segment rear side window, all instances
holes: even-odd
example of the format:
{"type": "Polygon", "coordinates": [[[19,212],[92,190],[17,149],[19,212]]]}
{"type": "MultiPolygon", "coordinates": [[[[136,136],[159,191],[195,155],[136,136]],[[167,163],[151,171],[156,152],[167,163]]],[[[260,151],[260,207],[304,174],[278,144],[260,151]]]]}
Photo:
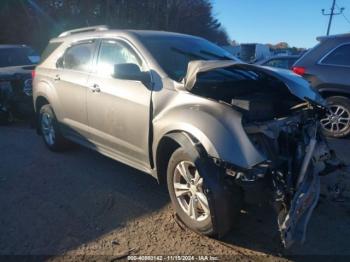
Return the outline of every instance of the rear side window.
{"type": "Polygon", "coordinates": [[[41,56],[41,61],[45,61],[58,47],[63,43],[61,42],[56,42],[52,43],[48,43],[50,44],[46,47],[41,56]]]}
{"type": "Polygon", "coordinates": [[[346,44],[337,48],[326,57],[323,59],[321,63],[324,64],[334,65],[345,66],[350,66],[350,44],[346,44]]]}
{"type": "Polygon", "coordinates": [[[89,43],[85,43],[77,44],[69,48],[64,55],[63,61],[63,65],[64,69],[68,69],[87,72],[90,71],[92,59],[93,57],[95,45],[93,42],[87,42],[89,43]]]}

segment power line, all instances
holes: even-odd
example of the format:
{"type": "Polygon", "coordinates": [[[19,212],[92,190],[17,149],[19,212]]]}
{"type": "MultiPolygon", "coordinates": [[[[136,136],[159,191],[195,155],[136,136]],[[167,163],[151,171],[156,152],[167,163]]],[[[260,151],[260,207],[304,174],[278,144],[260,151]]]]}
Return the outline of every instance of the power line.
{"type": "Polygon", "coordinates": [[[333,0],[332,6],[330,10],[332,11],[329,13],[325,13],[325,9],[322,9],[322,14],[326,16],[330,16],[327,30],[327,36],[329,35],[330,31],[333,18],[333,16],[342,14],[345,9],[345,8],[342,7],[338,13],[335,12],[335,10],[336,0],[333,0]]]}
{"type": "MultiPolygon", "coordinates": [[[[348,19],[348,18],[344,13],[343,11],[342,13],[341,13],[345,20],[350,24],[350,19],[348,19]]],[[[340,11],[341,9],[338,5],[337,3],[336,6],[340,11]]],[[[345,9],[344,7],[343,10],[345,9]]]]}

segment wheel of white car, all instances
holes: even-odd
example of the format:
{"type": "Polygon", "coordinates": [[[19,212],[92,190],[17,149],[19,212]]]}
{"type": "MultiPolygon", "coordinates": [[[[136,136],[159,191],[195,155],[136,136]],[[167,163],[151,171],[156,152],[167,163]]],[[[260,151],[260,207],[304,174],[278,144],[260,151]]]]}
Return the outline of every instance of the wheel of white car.
{"type": "Polygon", "coordinates": [[[178,148],[172,155],[168,164],[167,177],[167,184],[172,203],[179,217],[186,226],[200,233],[207,235],[212,235],[214,232],[211,216],[211,212],[206,194],[205,194],[203,185],[204,179],[199,171],[201,169],[196,166],[194,158],[182,148],[178,148]]]}
{"type": "Polygon", "coordinates": [[[329,111],[326,115],[320,122],[324,132],[327,136],[339,138],[345,137],[350,134],[350,99],[340,96],[335,96],[327,98],[329,105],[329,111]]]}
{"type": "Polygon", "coordinates": [[[50,105],[45,105],[40,109],[39,122],[40,126],[40,130],[42,134],[44,142],[49,149],[53,151],[60,151],[66,148],[68,143],[66,139],[62,136],[58,123],[52,108],[50,105]]]}

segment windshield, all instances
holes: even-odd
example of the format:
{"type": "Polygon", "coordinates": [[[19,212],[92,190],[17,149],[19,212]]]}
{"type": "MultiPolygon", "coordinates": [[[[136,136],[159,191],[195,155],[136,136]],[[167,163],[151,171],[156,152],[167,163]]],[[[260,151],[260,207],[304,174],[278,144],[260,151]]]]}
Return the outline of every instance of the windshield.
{"type": "Polygon", "coordinates": [[[162,68],[168,75],[171,78],[177,81],[181,81],[186,75],[188,63],[194,60],[229,60],[240,61],[230,54],[230,53],[216,45],[204,39],[194,37],[178,36],[168,36],[140,36],[141,40],[162,68]]]}
{"type": "Polygon", "coordinates": [[[0,67],[8,67],[15,66],[30,65],[34,64],[38,62],[38,58],[37,60],[38,55],[30,48],[26,47],[14,47],[12,48],[0,48],[0,67]]]}

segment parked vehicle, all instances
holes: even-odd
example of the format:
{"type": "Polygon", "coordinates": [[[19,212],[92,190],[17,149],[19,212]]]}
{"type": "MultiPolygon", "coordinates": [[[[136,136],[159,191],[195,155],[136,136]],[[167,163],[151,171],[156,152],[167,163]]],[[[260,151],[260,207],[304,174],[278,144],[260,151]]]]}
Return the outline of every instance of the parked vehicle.
{"type": "Polygon", "coordinates": [[[344,34],[318,38],[319,44],[314,47],[295,63],[293,71],[308,80],[312,87],[318,90],[321,94],[330,104],[330,110],[327,114],[321,121],[322,126],[325,134],[334,137],[347,137],[350,133],[350,46],[350,34],[344,34]]]}
{"type": "Polygon", "coordinates": [[[23,45],[0,45],[0,122],[7,122],[13,120],[14,117],[21,118],[28,118],[34,115],[32,93],[32,77],[31,73],[39,58],[30,47],[23,45]]]}
{"type": "Polygon", "coordinates": [[[291,55],[285,56],[280,55],[278,56],[274,56],[272,57],[259,62],[255,63],[257,65],[266,66],[284,69],[292,70],[294,63],[301,57],[297,55],[291,55]]]}
{"type": "Polygon", "coordinates": [[[255,63],[259,61],[263,60],[271,56],[271,54],[270,50],[268,46],[263,44],[241,44],[240,49],[240,59],[248,63],[255,63]]]}
{"type": "Polygon", "coordinates": [[[240,213],[244,190],[250,188],[255,196],[261,187],[268,190],[270,194],[264,196],[275,204],[282,241],[287,247],[296,241],[303,241],[307,222],[319,198],[319,174],[336,169],[334,157],[318,129],[318,113],[325,111],[326,101],[301,78],[285,70],[274,70],[238,62],[224,50],[201,38],[174,33],[150,31],[127,31],[109,30],[105,27],[94,27],[69,31],[50,41],[42,61],[35,71],[33,95],[39,130],[44,142],[51,151],[58,151],[67,148],[68,140],[81,144],[151,175],[167,185],[171,200],[180,219],[189,227],[205,235],[222,237],[236,222],[235,216],[240,213]]]}

